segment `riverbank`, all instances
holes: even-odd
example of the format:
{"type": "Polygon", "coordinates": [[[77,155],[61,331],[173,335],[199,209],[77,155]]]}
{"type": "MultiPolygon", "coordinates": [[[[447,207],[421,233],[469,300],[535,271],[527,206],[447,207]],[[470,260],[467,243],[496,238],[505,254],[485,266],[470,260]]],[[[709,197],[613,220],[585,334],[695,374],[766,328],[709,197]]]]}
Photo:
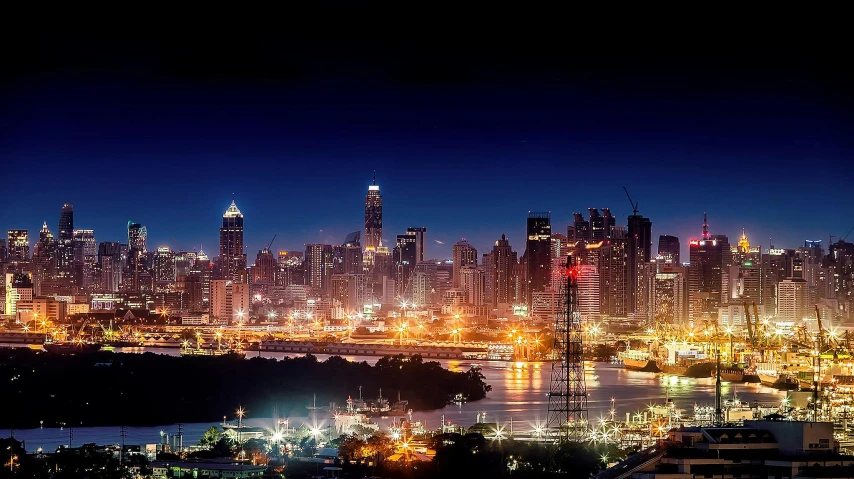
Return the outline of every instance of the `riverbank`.
{"type": "Polygon", "coordinates": [[[0,428],[12,428],[102,426],[144,426],[182,422],[207,422],[233,418],[235,409],[240,406],[251,414],[267,416],[274,410],[282,417],[305,414],[315,395],[318,407],[334,402],[343,406],[348,396],[358,396],[360,385],[365,398],[376,397],[382,388],[382,395],[394,402],[399,398],[410,401],[408,407],[416,411],[443,408],[451,397],[461,393],[471,401],[482,400],[490,389],[477,369],[456,373],[443,368],[439,363],[423,361],[419,358],[385,357],[372,366],[365,362],[350,362],[336,356],[321,362],[314,356],[280,359],[256,358],[244,359],[221,356],[178,357],[148,353],[130,354],[104,352],[81,355],[53,355],[22,348],[0,349],[0,379],[7,381],[4,394],[0,396],[0,406],[7,413],[0,417],[0,428]]]}

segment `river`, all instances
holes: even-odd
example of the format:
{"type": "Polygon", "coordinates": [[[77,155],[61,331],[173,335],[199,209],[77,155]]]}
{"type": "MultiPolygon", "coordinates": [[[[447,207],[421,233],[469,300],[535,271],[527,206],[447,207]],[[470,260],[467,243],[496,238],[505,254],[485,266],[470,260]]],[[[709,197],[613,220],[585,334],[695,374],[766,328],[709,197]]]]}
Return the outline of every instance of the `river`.
{"type": "MultiPolygon", "coordinates": [[[[499,422],[509,429],[511,421],[515,430],[531,430],[536,423],[546,423],[551,364],[538,362],[524,363],[492,361],[441,360],[442,365],[452,370],[463,371],[475,363],[481,366],[486,382],[493,387],[485,399],[460,405],[453,405],[437,410],[414,413],[413,419],[421,421],[429,429],[438,428],[443,418],[447,422],[467,426],[476,422],[479,413],[486,413],[486,422],[499,422]]],[[[624,419],[627,412],[635,413],[653,404],[662,404],[667,396],[673,399],[677,407],[692,411],[694,404],[709,405],[714,404],[714,382],[713,378],[695,379],[652,373],[627,371],[620,365],[596,362],[595,369],[586,374],[589,417],[593,419],[607,416],[613,404],[618,419],[624,419]]],[[[34,451],[40,448],[50,452],[63,444],[77,446],[85,443],[118,444],[121,440],[120,427],[81,427],[77,428],[45,428],[5,431],[0,436],[6,437],[11,433],[17,439],[25,441],[27,450],[34,451]]],[[[736,393],[744,401],[777,404],[785,397],[785,393],[761,385],[724,383],[722,389],[725,399],[736,393]]],[[[173,436],[178,432],[178,424],[151,427],[127,427],[125,444],[148,444],[161,442],[161,433],[173,436]]],[[[185,446],[196,443],[206,429],[218,422],[183,424],[185,446]]],[[[244,421],[247,425],[273,427],[272,419],[255,417],[248,416],[244,421]]],[[[146,348],[145,351],[178,356],[178,350],[170,348],[146,348]]],[[[375,363],[379,357],[344,356],[347,360],[375,363]]],[[[261,357],[282,358],[292,354],[269,352],[262,352],[261,357]]],[[[290,419],[290,426],[298,426],[309,420],[305,417],[290,419]]],[[[141,352],[141,348],[118,348],[117,352],[141,352]]],[[[329,355],[317,355],[318,360],[324,361],[329,355]]],[[[330,417],[321,425],[328,425],[332,422],[330,417]]],[[[386,425],[389,420],[379,420],[381,425],[386,425]]],[[[371,393],[365,390],[365,396],[372,397],[371,393]]]]}

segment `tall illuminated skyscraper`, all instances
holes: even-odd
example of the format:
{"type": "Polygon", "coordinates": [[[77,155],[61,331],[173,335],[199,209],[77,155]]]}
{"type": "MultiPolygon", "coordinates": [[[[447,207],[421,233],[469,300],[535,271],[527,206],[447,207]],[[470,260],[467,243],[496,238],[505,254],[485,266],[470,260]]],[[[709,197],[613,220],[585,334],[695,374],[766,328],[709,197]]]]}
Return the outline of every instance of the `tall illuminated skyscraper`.
{"type": "Polygon", "coordinates": [[[460,287],[462,278],[461,269],[466,266],[476,266],[478,261],[478,254],[477,249],[466,240],[462,238],[462,240],[453,245],[453,287],[460,287]]]}
{"type": "Polygon", "coordinates": [[[515,300],[515,269],[517,262],[517,254],[512,249],[509,241],[503,233],[501,238],[495,241],[492,252],[489,256],[490,261],[492,264],[490,277],[492,284],[491,292],[492,296],[489,300],[492,305],[505,304],[513,304],[515,300]]]}
{"type": "Polygon", "coordinates": [[[374,175],[373,184],[369,186],[365,201],[365,248],[374,251],[380,246],[382,239],[382,230],[383,226],[382,217],[382,198],[379,187],[376,183],[375,172],[374,175]]]}
{"type": "Polygon", "coordinates": [[[60,214],[57,241],[57,262],[58,276],[66,280],[70,280],[73,275],[73,236],[74,224],[73,205],[68,203],[64,203],[60,214]]]}
{"type": "Polygon", "coordinates": [[[244,239],[244,217],[233,200],[229,207],[223,215],[222,226],[220,229],[220,246],[219,257],[221,272],[221,279],[239,280],[246,267],[246,256],[243,251],[244,239]]]}
{"type": "Polygon", "coordinates": [[[542,213],[529,213],[527,224],[527,236],[525,257],[527,266],[527,303],[531,304],[534,292],[543,292],[549,286],[551,278],[551,235],[550,212],[542,213]]]}

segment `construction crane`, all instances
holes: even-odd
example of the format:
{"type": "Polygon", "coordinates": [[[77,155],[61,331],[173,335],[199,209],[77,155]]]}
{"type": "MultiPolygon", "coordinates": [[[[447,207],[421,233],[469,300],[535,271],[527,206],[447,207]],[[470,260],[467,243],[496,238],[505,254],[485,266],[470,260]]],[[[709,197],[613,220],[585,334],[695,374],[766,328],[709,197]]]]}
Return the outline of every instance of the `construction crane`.
{"type": "Polygon", "coordinates": [[[633,211],[633,215],[637,215],[638,211],[638,204],[637,202],[633,202],[626,187],[624,185],[623,188],[627,196],[633,211]]]}
{"type": "Polygon", "coordinates": [[[756,346],[755,336],[751,321],[750,311],[747,302],[743,303],[745,315],[745,319],[746,321],[748,334],[751,345],[755,348],[756,346]]]}
{"type": "Polygon", "coordinates": [[[821,316],[819,306],[815,305],[816,316],[817,320],[818,334],[818,343],[819,349],[818,347],[819,352],[823,352],[824,348],[823,331],[821,320],[821,316]]]}
{"type": "Polygon", "coordinates": [[[755,333],[758,337],[760,328],[759,323],[759,312],[755,300],[752,304],[753,311],[754,327],[755,333]]]}
{"type": "Polygon", "coordinates": [[[277,234],[274,234],[273,238],[271,240],[268,244],[266,248],[269,252],[270,251],[272,250],[270,249],[273,243],[277,236],[277,234]]]}

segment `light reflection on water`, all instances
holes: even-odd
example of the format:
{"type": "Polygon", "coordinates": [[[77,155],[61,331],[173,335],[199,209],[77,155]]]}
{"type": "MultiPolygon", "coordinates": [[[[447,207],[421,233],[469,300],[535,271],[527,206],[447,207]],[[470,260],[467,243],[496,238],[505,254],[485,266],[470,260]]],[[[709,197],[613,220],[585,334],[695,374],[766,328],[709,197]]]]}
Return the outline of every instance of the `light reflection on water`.
{"type": "MultiPolygon", "coordinates": [[[[551,363],[519,363],[496,361],[440,360],[443,366],[455,371],[465,371],[475,364],[480,366],[488,384],[492,385],[492,390],[485,399],[460,405],[454,404],[438,410],[414,413],[414,419],[422,421],[428,429],[438,428],[442,420],[465,426],[475,423],[479,413],[485,413],[487,422],[513,423],[515,430],[530,430],[547,420],[548,396],[551,372],[551,363]]],[[[608,417],[613,402],[617,418],[643,410],[653,404],[663,404],[666,397],[670,397],[677,406],[690,414],[694,405],[709,405],[714,403],[714,378],[696,379],[624,370],[620,365],[596,363],[595,368],[585,374],[588,397],[589,418],[608,417]]],[[[777,404],[786,394],[764,386],[723,383],[722,388],[723,397],[730,398],[736,391],[741,401],[777,404]]],[[[16,439],[26,439],[29,451],[43,446],[46,450],[53,450],[59,445],[68,443],[68,429],[32,429],[14,431],[16,439]]],[[[119,439],[119,427],[74,428],[74,444],[93,442],[100,444],[117,443],[119,439]]],[[[159,443],[161,429],[170,434],[178,430],[176,425],[129,428],[128,444],[159,443]]],[[[185,445],[196,443],[204,430],[215,423],[184,424],[185,445]]],[[[263,418],[249,418],[246,424],[272,427],[272,420],[263,418]]],[[[373,365],[379,357],[343,356],[350,361],[365,361],[373,365]]],[[[145,350],[161,354],[178,355],[178,350],[167,348],[149,348],[145,350]]],[[[261,357],[285,358],[288,354],[262,352],[261,357]]],[[[299,426],[307,418],[293,418],[292,426],[299,426]]],[[[138,348],[126,348],[118,352],[138,352],[138,348]]],[[[378,419],[381,425],[387,425],[392,419],[378,419]]],[[[330,355],[317,355],[319,362],[327,359],[330,355]]],[[[249,356],[260,353],[250,351],[249,356]]]]}

